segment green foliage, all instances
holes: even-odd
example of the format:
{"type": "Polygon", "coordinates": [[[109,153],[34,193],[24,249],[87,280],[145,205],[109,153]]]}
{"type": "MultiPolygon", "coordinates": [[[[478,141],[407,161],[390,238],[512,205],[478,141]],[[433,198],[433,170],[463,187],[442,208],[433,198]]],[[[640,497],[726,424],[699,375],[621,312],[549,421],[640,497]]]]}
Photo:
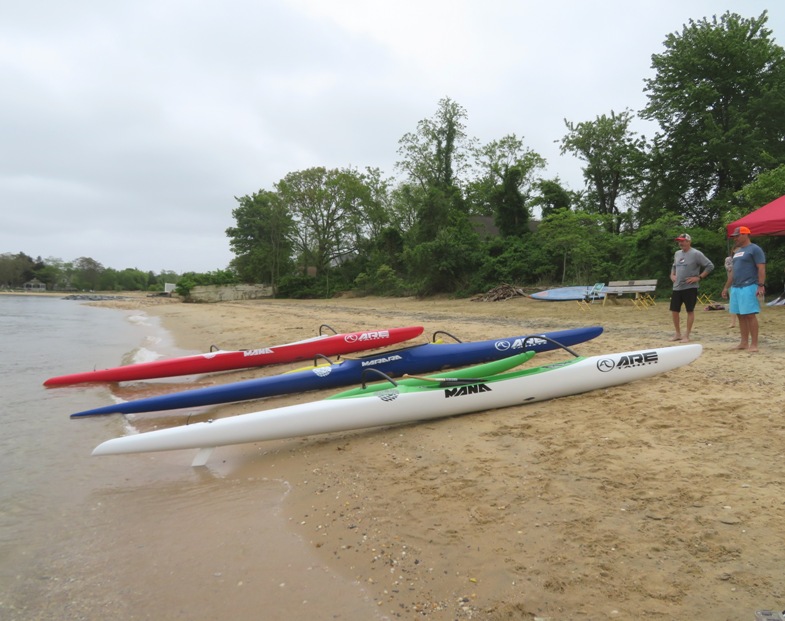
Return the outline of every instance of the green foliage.
{"type": "Polygon", "coordinates": [[[354,282],[354,286],[357,291],[370,295],[389,296],[398,296],[404,294],[406,288],[404,282],[389,265],[381,265],[371,277],[364,272],[358,275],[354,282]]]}
{"type": "Polygon", "coordinates": [[[602,115],[590,122],[574,123],[564,120],[569,132],[561,141],[561,154],[570,153],[587,163],[583,171],[587,186],[591,189],[592,202],[586,206],[586,210],[600,214],[614,216],[605,220],[609,232],[618,231],[617,219],[621,212],[620,201],[623,196],[631,193],[635,187],[638,172],[643,156],[645,141],[636,137],[629,127],[634,117],[628,109],[618,114],[612,111],[610,116],[602,115]]]}
{"type": "Polygon", "coordinates": [[[739,203],[738,210],[733,214],[728,214],[724,222],[731,222],[785,195],[785,163],[776,168],[759,174],[756,179],[742,188],[735,196],[739,203]]]}
{"type": "Polygon", "coordinates": [[[274,288],[281,275],[288,273],[294,268],[291,258],[293,247],[291,240],[294,229],[293,217],[275,192],[261,191],[250,196],[244,196],[237,199],[239,205],[232,213],[237,225],[227,229],[226,233],[230,240],[230,247],[236,256],[231,265],[242,281],[251,283],[262,282],[270,284],[274,288]]]}
{"type": "Polygon", "coordinates": [[[293,299],[316,299],[328,297],[327,281],[323,278],[319,278],[303,274],[290,274],[281,278],[277,293],[277,297],[293,299]]]}
{"type": "Polygon", "coordinates": [[[500,232],[503,237],[519,236],[528,232],[528,224],[530,216],[519,188],[523,173],[520,167],[512,166],[503,172],[501,184],[493,189],[490,195],[490,201],[496,215],[495,222],[500,232]]]}
{"type": "Polygon", "coordinates": [[[541,239],[543,251],[549,255],[554,268],[560,264],[560,283],[568,284],[590,282],[595,271],[594,267],[600,259],[603,252],[602,243],[604,239],[604,223],[602,217],[582,211],[559,210],[541,221],[538,233],[541,239]]]}
{"type": "Polygon", "coordinates": [[[128,268],[124,270],[120,271],[110,268],[105,268],[100,274],[98,289],[108,291],[146,291],[150,289],[151,284],[151,278],[149,273],[136,269],[128,268]]]}
{"type": "Polygon", "coordinates": [[[290,236],[290,240],[304,267],[314,267],[319,274],[347,255],[356,251],[364,224],[363,208],[373,203],[372,192],[365,183],[366,177],[351,169],[327,170],[321,166],[303,171],[290,173],[276,184],[278,199],[291,215],[295,225],[290,236]]]}
{"type": "Polygon", "coordinates": [[[500,283],[506,283],[520,285],[536,283],[540,277],[534,268],[535,263],[533,259],[537,250],[537,243],[532,236],[522,237],[496,238],[485,241],[482,245],[482,255],[484,259],[470,281],[470,289],[475,292],[487,290],[500,283]]]}
{"type": "MultiPolygon", "coordinates": [[[[659,210],[684,215],[690,224],[710,229],[721,227],[723,214],[734,195],[760,172],[785,164],[785,116],[782,112],[785,101],[785,50],[775,44],[768,29],[766,11],[757,18],[746,19],[727,11],[721,18],[690,20],[681,33],[668,35],[664,43],[665,52],[651,56],[655,77],[645,81],[650,102],[640,114],[645,118],[658,122],[661,130],[655,138],[649,169],[648,194],[660,203],[659,210]]],[[[647,212],[655,207],[648,203],[647,212]]]]}
{"type": "Polygon", "coordinates": [[[426,243],[434,238],[444,227],[453,215],[463,214],[463,210],[460,205],[460,190],[455,187],[438,187],[434,186],[429,188],[420,196],[424,199],[418,207],[416,224],[411,230],[413,243],[426,243]]]}
{"type": "Polygon", "coordinates": [[[182,275],[178,282],[175,290],[181,296],[186,297],[195,286],[220,285],[225,285],[236,284],[240,282],[236,273],[231,270],[216,270],[216,271],[205,273],[188,272],[182,275]]]}
{"type": "MultiPolygon", "coordinates": [[[[16,254],[6,253],[0,255],[0,287],[6,288],[18,288],[22,287],[24,283],[32,279],[34,276],[35,263],[32,258],[21,252],[16,254]]],[[[48,282],[41,279],[44,282],[48,282]]]]}
{"type": "Polygon", "coordinates": [[[87,257],[80,257],[74,261],[74,275],[71,282],[77,289],[84,290],[99,290],[100,286],[101,276],[104,269],[103,265],[91,258],[87,257]]]}
{"type": "Polygon", "coordinates": [[[402,159],[396,163],[396,167],[407,175],[410,180],[424,188],[438,187],[447,188],[458,185],[468,166],[468,159],[475,141],[467,136],[465,122],[467,114],[465,109],[447,97],[439,101],[437,111],[433,118],[420,120],[415,133],[407,133],[400,139],[398,153],[402,159]]]}
{"type": "Polygon", "coordinates": [[[404,260],[409,269],[409,279],[417,295],[424,296],[442,293],[453,293],[468,287],[472,280],[473,274],[482,263],[481,246],[480,240],[464,218],[463,222],[445,226],[438,230],[432,240],[408,247],[404,251],[404,260]]]}
{"type": "Polygon", "coordinates": [[[765,250],[767,261],[766,271],[767,275],[767,294],[777,294],[785,292],[785,237],[777,237],[773,238],[769,237],[754,240],[765,250]]]}
{"type": "Polygon", "coordinates": [[[524,146],[523,140],[512,134],[473,150],[478,174],[476,178],[468,183],[466,187],[467,214],[493,216],[503,236],[518,235],[528,232],[528,222],[532,215],[529,203],[536,188],[534,175],[545,166],[545,159],[524,146]]]}
{"type": "Polygon", "coordinates": [[[533,199],[532,204],[540,207],[543,217],[546,217],[555,211],[561,209],[570,209],[572,202],[572,198],[571,193],[562,186],[558,178],[551,180],[542,179],[536,182],[536,188],[538,195],[533,199]]]}
{"type": "MultiPolygon", "coordinates": [[[[61,272],[56,265],[42,264],[38,267],[33,270],[33,276],[39,280],[45,283],[48,290],[54,290],[61,272]]],[[[0,265],[2,265],[2,258],[0,258],[0,265]]],[[[2,278],[0,278],[0,285],[2,285],[2,278]]]]}

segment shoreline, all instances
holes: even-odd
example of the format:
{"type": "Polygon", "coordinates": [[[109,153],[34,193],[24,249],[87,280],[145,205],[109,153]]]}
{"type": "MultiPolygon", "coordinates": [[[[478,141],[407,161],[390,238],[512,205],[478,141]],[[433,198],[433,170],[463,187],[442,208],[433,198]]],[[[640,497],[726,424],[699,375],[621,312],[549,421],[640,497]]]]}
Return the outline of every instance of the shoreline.
{"type": "MultiPolygon", "coordinates": [[[[282,508],[287,523],[329,569],[362,586],[383,618],[502,619],[562,616],[700,618],[710,608],[713,618],[746,618],[758,609],[785,607],[785,594],[778,575],[778,551],[785,534],[781,519],[781,477],[776,467],[785,446],[781,368],[785,353],[778,337],[785,327],[785,312],[764,306],[761,316],[761,353],[733,352],[738,334],[727,329],[728,313],[697,311],[693,340],[704,345],[704,355],[690,366],[647,381],[536,404],[416,424],[215,449],[213,459],[236,476],[282,478],[292,486],[282,508]]],[[[666,302],[642,311],[623,303],[582,311],[574,302],[538,302],[524,297],[497,302],[379,298],[341,298],[329,300],[264,300],[195,305],[170,299],[142,298],[131,302],[159,318],[181,348],[204,352],[212,343],[235,350],[312,337],[322,322],[340,331],[424,324],[426,339],[436,330],[446,330],[467,341],[588,325],[604,325],[604,335],[575,349],[585,355],[666,345],[672,328],[666,302]]],[[[315,392],[220,407],[220,416],[319,399],[327,395],[315,392]]],[[[288,366],[212,375],[211,381],[234,381],[284,372],[288,366]]],[[[166,460],[190,468],[191,453],[182,450],[166,460]]],[[[562,359],[563,354],[538,354],[536,364],[562,359]]],[[[98,304],[128,308],[128,300],[98,304]]]]}

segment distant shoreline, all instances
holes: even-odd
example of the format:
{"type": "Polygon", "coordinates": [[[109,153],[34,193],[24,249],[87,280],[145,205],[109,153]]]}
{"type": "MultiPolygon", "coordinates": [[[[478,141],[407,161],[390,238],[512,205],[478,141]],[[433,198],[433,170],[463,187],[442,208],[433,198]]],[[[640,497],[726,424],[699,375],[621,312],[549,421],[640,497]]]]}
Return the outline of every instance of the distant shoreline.
{"type": "Polygon", "coordinates": [[[117,299],[147,297],[149,292],[136,292],[132,291],[116,292],[88,292],[46,291],[3,290],[0,290],[0,295],[15,296],[38,297],[55,297],[80,299],[83,298],[88,301],[92,299],[117,299]]]}
{"type": "Polygon", "coordinates": [[[35,297],[33,296],[50,297],[65,297],[69,293],[63,292],[59,292],[47,291],[43,292],[39,291],[9,290],[0,290],[0,295],[5,295],[28,296],[35,297]]]}

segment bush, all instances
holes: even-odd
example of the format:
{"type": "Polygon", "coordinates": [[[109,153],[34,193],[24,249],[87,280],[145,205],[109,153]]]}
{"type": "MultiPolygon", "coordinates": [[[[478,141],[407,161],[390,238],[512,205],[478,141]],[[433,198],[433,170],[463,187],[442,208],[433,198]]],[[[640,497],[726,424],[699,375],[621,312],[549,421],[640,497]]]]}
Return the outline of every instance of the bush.
{"type": "Polygon", "coordinates": [[[402,295],[405,289],[405,283],[398,276],[392,268],[387,265],[382,265],[376,271],[375,275],[372,277],[364,272],[358,275],[354,282],[355,289],[362,293],[370,295],[391,296],[395,296],[402,295]]]}

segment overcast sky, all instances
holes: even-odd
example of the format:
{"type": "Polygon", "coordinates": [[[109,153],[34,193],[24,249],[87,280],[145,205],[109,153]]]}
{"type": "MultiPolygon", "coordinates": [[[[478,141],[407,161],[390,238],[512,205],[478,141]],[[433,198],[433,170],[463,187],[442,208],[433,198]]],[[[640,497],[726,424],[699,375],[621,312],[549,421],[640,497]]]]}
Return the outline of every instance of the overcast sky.
{"type": "MultiPolygon", "coordinates": [[[[0,0],[0,251],[72,260],[85,255],[111,268],[208,272],[227,267],[232,257],[224,230],[233,225],[234,198],[267,189],[288,173],[314,167],[378,167],[388,176],[394,175],[399,138],[436,113],[440,98],[449,97],[467,110],[467,133],[485,143],[514,133],[549,162],[544,177],[559,178],[574,191],[583,187],[579,160],[559,155],[557,142],[565,133],[564,119],[580,123],[627,107],[636,112],[646,104],[642,80],[652,76],[650,55],[662,52],[664,39],[688,22],[730,11],[756,18],[767,8],[774,39],[785,47],[785,4],[768,1],[631,0],[219,0],[136,0],[127,3],[102,0],[0,0]]],[[[639,131],[650,137],[653,130],[640,124],[639,131]]]]}

